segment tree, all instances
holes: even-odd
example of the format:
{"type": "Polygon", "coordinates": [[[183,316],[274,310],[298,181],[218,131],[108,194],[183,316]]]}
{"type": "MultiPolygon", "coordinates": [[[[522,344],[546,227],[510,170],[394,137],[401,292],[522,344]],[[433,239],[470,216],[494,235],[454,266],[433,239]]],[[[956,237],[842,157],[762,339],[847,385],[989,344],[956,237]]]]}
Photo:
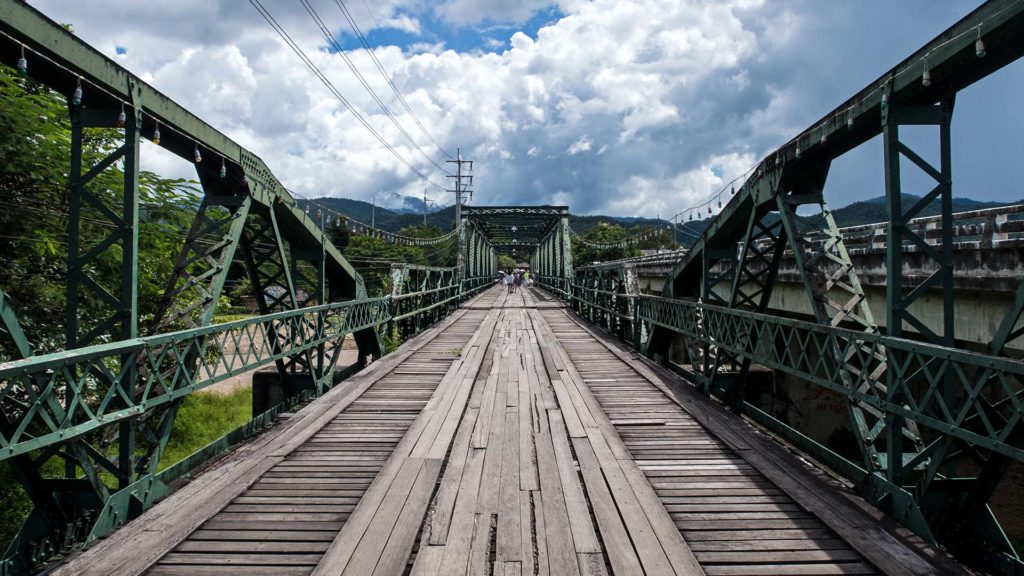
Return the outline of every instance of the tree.
{"type": "Polygon", "coordinates": [[[498,263],[499,269],[506,271],[506,272],[513,269],[517,267],[517,264],[515,259],[508,255],[503,254],[498,256],[498,263]]]}
{"type": "Polygon", "coordinates": [[[638,255],[640,251],[633,245],[625,242],[631,235],[626,229],[617,224],[611,224],[602,222],[592,227],[572,241],[573,264],[579,266],[593,263],[614,260],[638,255]],[[609,246],[597,246],[588,244],[588,242],[596,244],[613,244],[609,246]]]}
{"type": "MultiPolygon", "coordinates": [[[[4,264],[4,273],[0,277],[0,288],[10,297],[23,328],[37,354],[63,349],[66,305],[70,153],[70,120],[65,97],[32,81],[18,77],[13,69],[0,65],[0,251],[0,259],[4,264]]],[[[201,198],[193,182],[165,179],[145,171],[140,173],[139,252],[138,263],[140,326],[152,317],[181,246],[183,230],[187,230],[201,198]]],[[[90,167],[116,149],[124,139],[118,129],[86,129],[83,138],[83,164],[90,167]]],[[[118,206],[123,198],[123,172],[116,163],[100,173],[90,185],[90,191],[108,206],[118,206]]],[[[91,247],[109,235],[112,226],[87,204],[80,219],[80,235],[84,246],[91,247]]],[[[83,326],[101,323],[105,307],[97,295],[88,290],[80,295],[79,311],[83,326]]],[[[106,250],[94,263],[91,275],[102,278],[117,278],[122,266],[118,250],[106,250]]],[[[12,344],[0,334],[0,361],[13,356],[12,344]]]]}

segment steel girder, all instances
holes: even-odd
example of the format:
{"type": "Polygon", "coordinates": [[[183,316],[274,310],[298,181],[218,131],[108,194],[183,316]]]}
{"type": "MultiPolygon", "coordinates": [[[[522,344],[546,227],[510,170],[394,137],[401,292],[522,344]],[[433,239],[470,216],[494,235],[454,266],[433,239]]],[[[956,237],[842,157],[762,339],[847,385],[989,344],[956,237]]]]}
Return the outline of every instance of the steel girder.
{"type": "MultiPolygon", "coordinates": [[[[985,4],[764,161],[671,274],[665,294],[693,306],[684,335],[695,380],[721,393],[722,364],[757,362],[777,367],[801,358],[771,356],[780,352],[757,341],[778,335],[752,331],[754,324],[732,321],[729,337],[718,332],[710,304],[719,304],[741,319],[762,312],[778,262],[774,250],[782,243],[792,252],[816,321],[825,330],[836,330],[817,350],[822,366],[834,364],[828,386],[847,397],[852,427],[862,451],[862,463],[855,464],[819,445],[749,405],[747,412],[781,433],[786,434],[857,482],[868,499],[932,542],[942,541],[970,560],[1007,572],[1021,571],[1022,565],[985,505],[1011,457],[989,443],[973,442],[943,426],[921,426],[930,418],[983,432],[991,440],[1019,447],[1019,414],[1023,383],[1015,370],[996,375],[979,355],[970,370],[918,352],[916,343],[901,339],[904,327],[915,328],[927,342],[953,347],[952,236],[949,123],[955,92],[1023,55],[1024,5],[1001,0],[985,4]],[[884,135],[886,189],[890,212],[887,250],[890,339],[872,339],[879,333],[833,219],[820,194],[830,161],[878,134],[884,135]],[[899,125],[937,125],[939,133],[939,161],[934,167],[899,140],[899,125]],[[936,273],[915,290],[903,289],[901,257],[907,243],[933,258],[936,273]],[[906,158],[937,183],[920,202],[904,208],[898,158],[906,158]],[[944,310],[942,334],[933,334],[908,306],[930,290],[938,294],[944,310]],[[942,207],[937,248],[925,242],[926,232],[907,226],[921,208],[936,198],[942,207]],[[920,78],[920,63],[925,56],[936,82],[924,87],[920,78]],[[974,41],[983,31],[987,55],[976,56],[974,41]],[[748,339],[747,349],[723,345],[722,339],[748,339]],[[797,206],[816,205],[820,208],[813,216],[798,215],[797,206]],[[864,401],[864,396],[887,399],[885,405],[864,401]],[[774,239],[756,237],[772,228],[774,239]]],[[[1013,334],[1021,312],[1020,300],[1014,302],[989,349],[992,355],[1006,354],[1000,337],[1013,334]]],[[[648,351],[664,354],[676,329],[658,329],[655,321],[648,351]]],[[[805,346],[807,341],[787,340],[786,347],[805,346]]]]}
{"type": "Polygon", "coordinates": [[[529,257],[549,232],[563,220],[568,221],[568,208],[556,206],[522,207],[464,207],[463,215],[464,219],[475,224],[478,231],[487,239],[489,244],[497,253],[514,254],[519,258],[529,257]]]}
{"type": "Polygon", "coordinates": [[[464,263],[460,277],[466,280],[486,277],[493,279],[497,272],[496,254],[490,239],[484,232],[477,221],[464,217],[462,225],[463,229],[460,238],[460,256],[464,263]]]}
{"type": "Polygon", "coordinates": [[[432,267],[397,263],[392,265],[390,275],[391,326],[388,333],[397,331],[397,336],[403,339],[413,336],[448,315],[456,309],[462,296],[462,282],[459,277],[459,268],[432,267]]]}
{"type": "Polygon", "coordinates": [[[571,236],[569,226],[569,216],[567,211],[560,214],[558,220],[551,222],[531,255],[532,271],[538,283],[571,302],[572,298],[570,291],[573,273],[571,249],[571,236]]]}
{"type": "Polygon", "coordinates": [[[217,379],[211,362],[241,341],[200,329],[209,323],[240,245],[260,307],[269,316],[243,330],[246,348],[261,359],[240,361],[248,369],[269,361],[277,364],[282,376],[306,373],[318,392],[333,385],[334,363],[344,335],[353,331],[362,356],[381,353],[376,322],[356,323],[334,317],[351,311],[283,317],[271,313],[334,300],[366,298],[361,278],[327,240],[261,160],[22,2],[1,0],[0,30],[18,40],[0,46],[3,55],[23,44],[47,57],[33,61],[30,77],[61,92],[82,78],[85,92],[82,104],[69,103],[72,125],[69,225],[67,347],[90,351],[101,337],[115,340],[117,354],[97,353],[100,359],[42,375],[33,368],[46,358],[29,358],[19,377],[6,370],[0,381],[0,402],[5,422],[0,459],[20,461],[21,479],[37,507],[6,554],[3,571],[20,570],[78,540],[95,538],[136,515],[166,492],[154,473],[168,439],[181,396],[217,379]],[[151,134],[158,124],[164,128],[160,146],[191,162],[200,147],[208,162],[196,164],[205,194],[149,329],[152,334],[182,328],[194,330],[180,341],[173,338],[143,354],[136,346],[138,339],[138,166],[141,134],[151,134]],[[87,166],[81,146],[85,128],[116,128],[117,113],[125,110],[124,144],[107,157],[87,166]],[[79,232],[84,211],[110,222],[112,233],[95,244],[85,244],[79,232]],[[94,178],[116,162],[123,164],[123,193],[110,195],[94,189],[94,178]],[[79,298],[86,290],[106,304],[105,317],[91,326],[80,325],[79,298]],[[108,250],[118,250],[121,268],[115,277],[97,276],[93,262],[108,250]],[[64,479],[45,479],[37,472],[51,460],[64,461],[64,479]],[[283,293],[266,302],[264,288],[274,282],[276,269],[283,279],[283,293]],[[257,243],[269,239],[274,247],[267,255],[257,243]]]}

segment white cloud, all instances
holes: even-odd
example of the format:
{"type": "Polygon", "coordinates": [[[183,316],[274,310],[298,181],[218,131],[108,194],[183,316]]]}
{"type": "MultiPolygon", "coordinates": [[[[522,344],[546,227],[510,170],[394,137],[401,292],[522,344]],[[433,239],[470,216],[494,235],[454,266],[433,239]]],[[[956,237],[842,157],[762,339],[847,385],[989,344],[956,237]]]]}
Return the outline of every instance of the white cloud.
{"type": "Polygon", "coordinates": [[[575,142],[567,149],[567,153],[571,155],[575,155],[583,152],[591,150],[592,143],[585,135],[575,142]]]}
{"type": "MultiPolygon", "coordinates": [[[[363,30],[391,27],[422,36],[423,42],[404,47],[381,47],[374,50],[418,117],[445,151],[475,159],[477,204],[567,203],[577,213],[665,216],[717,190],[725,181],[745,171],[755,159],[822,115],[881,71],[881,65],[868,67],[864,73],[823,62],[842,47],[858,55],[866,40],[853,32],[833,33],[822,43],[822,26],[843,30],[872,25],[870,9],[843,5],[839,14],[816,15],[817,2],[788,0],[767,4],[762,0],[563,0],[557,4],[564,17],[531,35],[503,26],[488,26],[486,35],[505,48],[499,53],[447,50],[454,36],[425,28],[433,15],[453,25],[520,22],[553,3],[545,0],[449,0],[435,5],[416,0],[348,3],[363,30]]],[[[365,199],[382,190],[420,196],[424,185],[356,120],[313,76],[248,5],[226,0],[107,0],[90,3],[39,0],[33,4],[58,21],[72,23],[81,36],[112,57],[119,45],[128,50],[118,61],[262,157],[287,186],[307,195],[336,195],[365,199]]],[[[284,0],[263,1],[330,79],[397,151],[440,185],[447,179],[424,159],[385,116],[340,59],[325,49],[307,14],[284,0]]],[[[418,145],[439,163],[444,156],[395,99],[363,49],[348,54],[418,145]]],[[[145,166],[187,173],[190,166],[146,153],[145,166]]],[[[340,30],[343,22],[330,2],[315,3],[328,23],[340,30]]]]}

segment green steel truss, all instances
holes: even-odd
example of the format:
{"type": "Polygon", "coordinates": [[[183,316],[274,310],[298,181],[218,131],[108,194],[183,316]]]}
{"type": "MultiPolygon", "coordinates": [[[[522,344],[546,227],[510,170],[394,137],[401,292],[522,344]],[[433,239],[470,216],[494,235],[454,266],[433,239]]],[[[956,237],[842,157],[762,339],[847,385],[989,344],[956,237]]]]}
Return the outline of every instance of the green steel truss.
{"type": "Polygon", "coordinates": [[[426,295],[406,282],[400,297],[368,298],[361,278],[260,159],[22,2],[0,0],[0,31],[17,40],[0,42],[0,56],[5,58],[24,45],[46,57],[32,59],[31,78],[60,92],[70,92],[80,76],[86,91],[80,105],[68,100],[72,124],[69,206],[67,351],[34,356],[8,298],[0,292],[0,338],[9,339],[22,359],[0,364],[0,459],[10,466],[34,503],[34,510],[0,563],[0,574],[19,574],[104,534],[133,518],[168,492],[164,480],[174,475],[156,473],[183,396],[258,367],[273,365],[295,398],[322,394],[340,377],[335,369],[345,337],[353,337],[359,348],[360,364],[384,351],[380,334],[392,321],[423,325],[422,316],[436,321],[492,278],[498,262],[488,239],[477,231],[470,233],[464,250],[469,270],[439,271],[426,295]],[[141,137],[150,137],[159,125],[162,135],[158,145],[195,165],[203,194],[152,319],[140,327],[138,309],[138,167],[141,137]],[[212,327],[210,323],[227,279],[245,274],[261,317],[212,327]],[[124,143],[106,158],[86,160],[81,152],[84,129],[118,129],[115,119],[124,106],[124,143]],[[123,192],[98,194],[96,176],[117,162],[124,168],[123,192]],[[107,221],[110,234],[88,244],[78,232],[84,217],[107,221]],[[107,251],[118,251],[119,273],[96,274],[93,263],[107,251]],[[79,302],[87,292],[103,303],[102,314],[80,315],[79,302]],[[83,325],[81,317],[99,317],[94,325],[83,325]],[[195,163],[194,150],[199,149],[205,161],[195,163]],[[54,462],[64,473],[53,479],[54,462]]]}
{"type": "Polygon", "coordinates": [[[404,339],[416,334],[445,317],[458,308],[460,303],[493,283],[493,275],[465,277],[460,279],[458,267],[433,267],[396,263],[392,264],[389,282],[390,287],[391,323],[389,333],[397,332],[397,336],[404,339]]]}
{"type": "Polygon", "coordinates": [[[568,210],[560,211],[558,219],[550,221],[530,255],[530,263],[531,269],[538,281],[564,298],[569,299],[569,288],[573,273],[573,268],[571,244],[571,234],[569,226],[569,215],[568,210]]]}
{"type": "MultiPolygon", "coordinates": [[[[943,543],[963,560],[1000,573],[1024,574],[1024,567],[987,505],[1011,462],[1024,460],[1024,361],[1008,358],[1008,344],[1023,337],[1024,283],[984,354],[958,349],[953,328],[953,235],[950,124],[955,93],[1024,55],[1024,3],[1003,0],[988,2],[843,104],[789,144],[764,160],[670,274],[662,297],[641,295],[630,288],[629,265],[583,267],[573,275],[539,274],[545,286],[569,301],[580,314],[633,342],[640,351],[673,365],[705,392],[714,395],[794,443],[853,481],[865,497],[932,543],[943,543]],[[887,335],[880,332],[822,191],[833,159],[880,134],[883,140],[885,181],[890,213],[887,243],[888,290],[887,335]],[[748,402],[743,387],[746,373],[754,363],[826,388],[846,399],[848,418],[861,452],[858,458],[834,452],[748,402]],[[793,257],[814,321],[798,321],[772,315],[768,306],[782,257],[793,257]],[[900,140],[900,126],[935,126],[939,157],[929,162],[900,140]],[[903,206],[900,158],[935,181],[919,203],[903,206]],[[904,287],[902,254],[908,248],[930,256],[935,272],[919,286],[904,287]],[[937,299],[944,311],[941,331],[930,331],[911,306],[926,296],[937,299]],[[925,204],[937,198],[942,206],[941,218],[924,229],[909,224],[925,204]],[[934,82],[924,87],[919,70],[925,56],[934,82]],[[980,29],[986,54],[975,54],[980,29]]],[[[550,243],[537,251],[535,262],[550,263],[550,243]]]]}
{"type": "Polygon", "coordinates": [[[496,276],[498,267],[497,260],[497,253],[491,238],[486,234],[478,218],[469,218],[465,211],[470,208],[464,208],[463,215],[463,220],[460,232],[460,245],[458,266],[461,271],[458,275],[475,286],[483,279],[491,280],[496,276]]]}
{"type": "Polygon", "coordinates": [[[518,261],[527,261],[542,243],[552,232],[568,222],[569,211],[567,207],[561,206],[484,207],[463,207],[463,219],[467,224],[466,229],[473,230],[487,241],[495,256],[493,267],[489,271],[492,276],[497,273],[497,265],[496,256],[500,254],[512,256],[518,261]]]}

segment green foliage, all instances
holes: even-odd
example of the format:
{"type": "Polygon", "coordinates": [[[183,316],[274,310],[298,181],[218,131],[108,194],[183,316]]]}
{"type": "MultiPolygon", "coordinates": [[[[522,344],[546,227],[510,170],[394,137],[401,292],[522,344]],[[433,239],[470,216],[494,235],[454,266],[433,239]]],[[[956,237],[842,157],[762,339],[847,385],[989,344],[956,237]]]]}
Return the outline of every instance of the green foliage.
{"type": "MultiPolygon", "coordinates": [[[[369,296],[387,295],[391,263],[402,262],[417,265],[447,267],[454,266],[457,252],[457,239],[454,238],[433,246],[421,246],[397,244],[384,239],[349,232],[348,241],[342,252],[345,257],[363,277],[369,296]]],[[[422,226],[416,225],[401,229],[398,233],[403,236],[428,239],[443,236],[442,229],[432,226],[422,226]]]]}
{"type": "MultiPolygon", "coordinates": [[[[619,259],[640,254],[634,246],[628,245],[623,246],[601,247],[591,246],[575,239],[572,242],[572,253],[574,265],[583,265],[591,263],[619,259]]],[[[630,237],[630,232],[618,224],[610,224],[601,222],[581,234],[583,240],[596,243],[609,243],[623,241],[630,237]]]]}
{"type": "Polygon", "coordinates": [[[212,392],[207,392],[189,395],[184,400],[175,421],[174,427],[166,449],[159,464],[161,470],[181,460],[206,445],[252,419],[252,393],[250,387],[243,387],[225,395],[212,392]]]}
{"type": "Polygon", "coordinates": [[[384,354],[389,354],[394,351],[402,344],[403,340],[402,336],[398,328],[397,324],[392,323],[389,330],[385,330],[381,337],[381,342],[384,349],[384,354]]]}
{"type": "Polygon", "coordinates": [[[14,475],[10,467],[3,464],[0,468],[0,499],[4,504],[0,509],[0,542],[4,545],[13,539],[21,525],[32,509],[32,503],[22,487],[20,482],[14,475]]]}
{"type": "Polygon", "coordinates": [[[498,256],[498,266],[500,270],[508,271],[516,268],[517,264],[515,259],[510,256],[502,254],[498,256]]]}
{"type": "Polygon", "coordinates": [[[621,246],[600,247],[588,245],[584,242],[574,239],[572,243],[573,262],[576,266],[637,256],[641,254],[641,250],[669,250],[678,248],[679,244],[673,238],[673,234],[663,222],[655,226],[637,224],[628,229],[616,224],[598,222],[580,235],[586,241],[603,244],[621,242],[628,239],[633,241],[621,246]]]}
{"type": "MultiPolygon", "coordinates": [[[[70,121],[64,96],[17,76],[11,68],[0,66],[0,259],[4,264],[4,273],[0,278],[0,288],[10,296],[24,330],[38,354],[63,349],[66,306],[70,154],[70,121]]],[[[140,174],[139,253],[138,263],[140,327],[153,315],[182,242],[182,229],[187,229],[199,200],[198,190],[188,181],[163,179],[145,171],[140,174]]],[[[123,143],[122,131],[114,129],[86,129],[83,139],[83,164],[88,169],[123,143]]],[[[123,198],[123,172],[117,163],[99,174],[88,189],[105,204],[117,210],[123,198]]],[[[113,225],[95,208],[84,206],[80,219],[83,253],[113,233],[113,225]]],[[[103,252],[88,271],[117,296],[121,261],[119,245],[103,252]]],[[[80,325],[93,327],[111,315],[112,311],[93,291],[80,291],[80,325]]],[[[0,359],[14,357],[10,343],[0,338],[0,359]]]]}

